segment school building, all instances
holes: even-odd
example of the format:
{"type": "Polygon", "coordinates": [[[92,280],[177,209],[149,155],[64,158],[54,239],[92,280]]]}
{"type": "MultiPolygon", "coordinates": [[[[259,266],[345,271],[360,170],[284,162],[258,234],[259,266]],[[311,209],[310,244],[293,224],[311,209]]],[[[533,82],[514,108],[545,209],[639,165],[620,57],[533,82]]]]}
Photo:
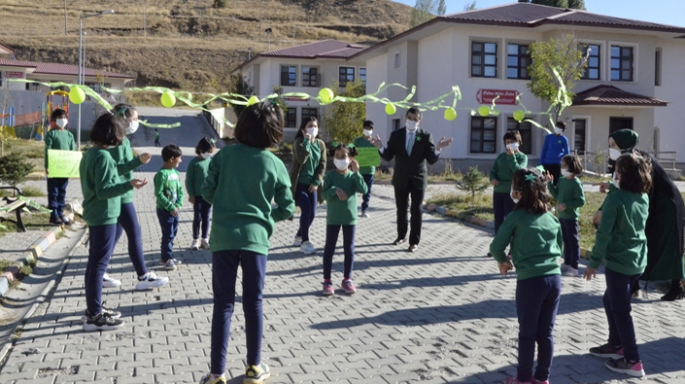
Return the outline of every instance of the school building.
{"type": "MultiPolygon", "coordinates": [[[[531,81],[527,68],[531,62],[528,48],[531,43],[572,35],[579,41],[579,49],[589,54],[588,67],[575,86],[573,105],[565,110],[561,118],[567,125],[566,135],[572,150],[582,154],[607,150],[609,133],[622,128],[634,129],[640,136],[639,148],[657,153],[665,168],[674,168],[673,163],[685,163],[685,142],[682,138],[685,103],[682,92],[685,87],[685,28],[595,14],[589,12],[521,3],[500,6],[438,17],[381,43],[350,56],[347,60],[356,67],[365,66],[369,91],[377,88],[381,82],[418,86],[414,101],[425,102],[449,92],[452,85],[459,85],[463,96],[457,107],[477,110],[481,105],[491,105],[492,98],[499,96],[497,103],[498,116],[472,116],[469,110],[457,109],[458,117],[453,121],[444,120],[442,111],[424,113],[422,127],[433,134],[436,141],[443,136],[455,138],[454,144],[443,151],[442,158],[455,160],[455,165],[463,170],[474,164],[485,172],[504,148],[502,137],[508,129],[519,129],[524,139],[522,150],[528,154],[531,164],[537,164],[546,132],[527,123],[518,123],[513,117],[514,111],[522,108],[516,104],[516,95],[531,112],[545,112],[549,105],[532,95],[525,85],[531,81]]],[[[391,131],[404,127],[404,110],[388,117],[382,104],[367,103],[367,118],[374,121],[377,133],[386,141],[391,131]]],[[[394,89],[382,95],[396,101],[405,98],[408,91],[394,89]]],[[[531,116],[543,125],[550,120],[546,117],[531,116]]]]}
{"type": "MultiPolygon", "coordinates": [[[[358,80],[366,82],[366,69],[364,60],[352,60],[348,58],[364,50],[365,46],[334,40],[325,40],[307,44],[261,53],[237,68],[233,73],[240,73],[249,85],[253,88],[253,92],[261,98],[274,93],[274,87],[281,87],[283,93],[294,92],[303,92],[316,97],[320,89],[326,87],[332,87],[335,81],[339,82],[341,88],[345,87],[346,83],[358,80]]],[[[323,114],[326,108],[321,106],[314,100],[286,97],[288,108],[285,112],[285,140],[292,140],[302,120],[310,116],[319,118],[320,127],[323,125],[323,114]]]]}

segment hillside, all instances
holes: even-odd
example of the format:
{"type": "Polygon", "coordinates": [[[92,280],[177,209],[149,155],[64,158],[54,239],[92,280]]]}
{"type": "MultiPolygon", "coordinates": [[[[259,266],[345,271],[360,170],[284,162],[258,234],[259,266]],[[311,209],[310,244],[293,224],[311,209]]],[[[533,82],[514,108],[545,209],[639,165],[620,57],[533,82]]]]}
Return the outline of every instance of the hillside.
{"type": "Polygon", "coordinates": [[[323,39],[335,39],[363,44],[374,44],[406,30],[409,23],[411,8],[388,0],[226,0],[227,8],[212,8],[212,0],[67,0],[67,20],[68,32],[65,36],[64,3],[60,0],[3,0],[0,9],[3,24],[0,30],[0,43],[12,47],[18,60],[50,61],[78,64],[78,16],[113,9],[115,14],[102,17],[85,19],[83,23],[86,34],[86,66],[137,76],[136,86],[160,85],[178,88],[209,91],[226,90],[230,70],[247,59],[249,47],[254,54],[267,50],[267,36],[263,33],[260,41],[260,30],[272,27],[271,50],[290,46],[294,43],[300,44],[323,39]],[[147,37],[143,37],[143,11],[145,5],[147,25],[147,37]]]}

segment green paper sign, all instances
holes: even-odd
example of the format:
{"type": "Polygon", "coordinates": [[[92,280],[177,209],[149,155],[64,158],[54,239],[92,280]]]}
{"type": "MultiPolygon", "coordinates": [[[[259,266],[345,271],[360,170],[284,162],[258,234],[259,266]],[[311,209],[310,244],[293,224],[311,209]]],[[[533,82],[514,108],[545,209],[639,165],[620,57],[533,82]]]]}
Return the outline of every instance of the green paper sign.
{"type": "Polygon", "coordinates": [[[82,154],[80,151],[53,150],[51,148],[48,152],[48,163],[49,177],[54,178],[80,178],[79,170],[82,154]]]}
{"type": "Polygon", "coordinates": [[[380,155],[378,149],[375,147],[366,147],[362,148],[357,146],[358,154],[355,159],[359,164],[360,167],[364,167],[379,166],[380,164],[380,155]]]}

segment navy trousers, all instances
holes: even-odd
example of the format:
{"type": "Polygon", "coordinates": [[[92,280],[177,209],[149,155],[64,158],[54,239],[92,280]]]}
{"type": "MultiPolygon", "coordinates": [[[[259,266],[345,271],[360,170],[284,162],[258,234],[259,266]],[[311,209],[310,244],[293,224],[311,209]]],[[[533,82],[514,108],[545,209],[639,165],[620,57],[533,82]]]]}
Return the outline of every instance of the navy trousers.
{"type": "Polygon", "coordinates": [[[624,350],[624,355],[627,360],[632,361],[640,360],[636,341],[636,337],[631,313],[632,309],[631,304],[631,287],[638,281],[641,274],[631,275],[626,275],[613,271],[609,268],[605,268],[605,275],[607,287],[603,299],[604,306],[609,326],[609,344],[613,346],[621,346],[624,350]]]}
{"type": "Polygon", "coordinates": [[[367,193],[363,195],[362,200],[361,210],[364,211],[368,210],[371,193],[372,188],[374,181],[374,174],[366,174],[362,175],[366,183],[368,189],[367,193]]]}
{"type": "Polygon", "coordinates": [[[193,239],[195,240],[199,239],[201,228],[201,233],[203,240],[208,238],[211,204],[207,202],[200,196],[195,196],[194,205],[193,204],[194,212],[193,223],[192,227],[193,235],[193,239]]]}
{"type": "Polygon", "coordinates": [[[318,202],[318,194],[317,190],[311,193],[307,190],[310,186],[298,183],[296,190],[295,199],[296,204],[300,207],[301,211],[300,220],[300,225],[296,236],[302,236],[302,242],[309,241],[309,229],[313,222],[316,215],[316,211],[318,202]]]}
{"type": "Polygon", "coordinates": [[[511,197],[509,193],[503,193],[493,192],[493,199],[495,222],[495,234],[502,224],[507,215],[513,211],[515,204],[511,197]]]}
{"type": "Polygon", "coordinates": [[[54,219],[61,217],[64,211],[66,195],[66,191],[69,180],[68,178],[48,178],[47,181],[48,207],[51,211],[51,217],[54,219]]]}
{"type": "Polygon", "coordinates": [[[135,208],[133,203],[126,203],[121,205],[121,212],[118,219],[115,244],[119,241],[123,233],[126,233],[128,241],[128,251],[130,259],[138,276],[140,277],[145,275],[148,271],[145,264],[144,255],[142,245],[141,229],[139,223],[135,208]]]}
{"type": "Polygon", "coordinates": [[[161,247],[161,259],[165,262],[173,258],[173,244],[178,230],[179,222],[179,217],[171,215],[171,212],[164,210],[157,209],[157,215],[162,230],[161,247]]]}
{"type": "Polygon", "coordinates": [[[356,227],[355,225],[327,225],[326,239],[323,259],[324,279],[331,279],[332,262],[335,249],[341,227],[342,227],[343,237],[344,261],[344,278],[351,278],[354,262],[354,246],[356,227]]]}
{"type": "Polygon", "coordinates": [[[89,256],[85,274],[85,286],[86,302],[88,313],[92,316],[99,315],[102,311],[102,291],[103,277],[109,264],[110,259],[116,244],[116,240],[117,224],[106,225],[89,227],[89,256]]]}
{"type": "Polygon", "coordinates": [[[580,256],[580,250],[578,234],[579,225],[577,220],[563,219],[559,219],[561,226],[564,245],[564,259],[565,264],[577,269],[579,264],[580,256]]]}

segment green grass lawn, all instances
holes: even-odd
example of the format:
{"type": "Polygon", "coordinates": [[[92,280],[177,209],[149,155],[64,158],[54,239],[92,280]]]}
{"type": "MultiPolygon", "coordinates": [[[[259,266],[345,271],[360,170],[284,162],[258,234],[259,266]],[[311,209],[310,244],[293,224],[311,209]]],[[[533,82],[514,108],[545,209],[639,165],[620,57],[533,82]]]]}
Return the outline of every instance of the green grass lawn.
{"type": "MultiPolygon", "coordinates": [[[[49,222],[50,214],[42,212],[24,212],[22,215],[22,220],[27,230],[46,230],[51,228],[49,222]]],[[[16,222],[16,217],[13,212],[12,214],[7,214],[0,218],[0,236],[18,232],[18,228],[16,222]]]]}

